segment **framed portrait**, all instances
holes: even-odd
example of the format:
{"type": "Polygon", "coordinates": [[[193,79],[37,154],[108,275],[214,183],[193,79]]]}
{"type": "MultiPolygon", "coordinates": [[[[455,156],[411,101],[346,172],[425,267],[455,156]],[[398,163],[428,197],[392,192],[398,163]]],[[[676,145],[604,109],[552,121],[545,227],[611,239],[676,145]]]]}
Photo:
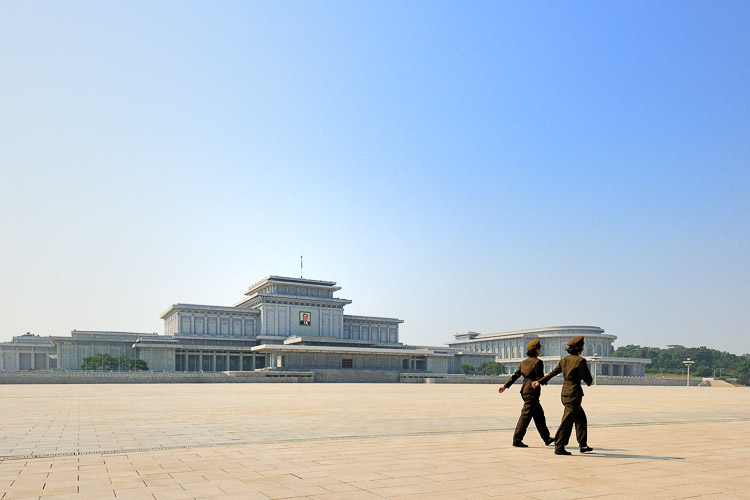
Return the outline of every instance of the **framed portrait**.
{"type": "Polygon", "coordinates": [[[310,326],[311,322],[311,313],[307,311],[300,311],[299,314],[299,324],[305,326],[310,326]]]}

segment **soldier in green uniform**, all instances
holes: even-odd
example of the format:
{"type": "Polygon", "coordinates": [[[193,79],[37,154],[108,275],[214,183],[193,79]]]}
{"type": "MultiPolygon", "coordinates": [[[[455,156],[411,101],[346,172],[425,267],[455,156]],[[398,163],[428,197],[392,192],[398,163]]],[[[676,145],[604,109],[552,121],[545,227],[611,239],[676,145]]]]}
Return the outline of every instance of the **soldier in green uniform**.
{"type": "Polygon", "coordinates": [[[593,451],[587,444],[587,418],[581,405],[584,394],[581,385],[581,381],[585,382],[589,387],[592,383],[592,377],[585,359],[579,355],[583,352],[584,336],[577,336],[569,341],[567,350],[570,355],[561,359],[556,367],[548,374],[532,384],[534,388],[546,384],[551,379],[562,372],[564,379],[561,394],[561,399],[565,408],[561,423],[555,435],[555,455],[571,455],[565,448],[569,441],[573,426],[576,428],[576,436],[581,453],[593,451]]]}
{"type": "Polygon", "coordinates": [[[523,383],[520,391],[524,402],[523,408],[513,436],[513,447],[528,447],[522,440],[532,419],[546,446],[554,442],[547,427],[543,409],[539,401],[541,389],[532,387],[532,383],[540,379],[544,374],[543,362],[537,358],[541,353],[541,343],[537,338],[527,344],[527,358],[522,361],[518,369],[499,390],[501,394],[514,383],[523,374],[523,383]]]}

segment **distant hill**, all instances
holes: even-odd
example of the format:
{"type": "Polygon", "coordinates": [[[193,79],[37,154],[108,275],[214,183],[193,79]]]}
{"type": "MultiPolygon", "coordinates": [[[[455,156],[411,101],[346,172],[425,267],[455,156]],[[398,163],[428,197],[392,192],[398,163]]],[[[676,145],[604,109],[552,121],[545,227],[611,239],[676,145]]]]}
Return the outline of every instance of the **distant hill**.
{"type": "Polygon", "coordinates": [[[612,356],[621,357],[647,358],[652,360],[652,364],[646,366],[646,372],[652,374],[682,374],[684,367],[682,362],[689,358],[696,362],[691,369],[691,374],[702,377],[737,377],[739,382],[748,385],[750,377],[750,355],[746,354],[741,356],[703,346],[699,347],[686,347],[677,345],[667,348],[645,347],[637,345],[628,345],[615,348],[612,356]]]}

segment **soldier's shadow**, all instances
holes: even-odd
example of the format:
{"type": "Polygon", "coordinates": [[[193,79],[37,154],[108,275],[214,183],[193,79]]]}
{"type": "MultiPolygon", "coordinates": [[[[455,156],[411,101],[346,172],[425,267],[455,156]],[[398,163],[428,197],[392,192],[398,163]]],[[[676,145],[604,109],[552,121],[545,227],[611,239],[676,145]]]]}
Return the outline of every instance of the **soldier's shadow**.
{"type": "Polygon", "coordinates": [[[629,459],[659,460],[684,460],[684,457],[656,456],[621,453],[612,453],[610,452],[624,451],[628,450],[614,449],[605,449],[601,448],[592,452],[583,454],[581,455],[586,456],[600,458],[629,459]]]}

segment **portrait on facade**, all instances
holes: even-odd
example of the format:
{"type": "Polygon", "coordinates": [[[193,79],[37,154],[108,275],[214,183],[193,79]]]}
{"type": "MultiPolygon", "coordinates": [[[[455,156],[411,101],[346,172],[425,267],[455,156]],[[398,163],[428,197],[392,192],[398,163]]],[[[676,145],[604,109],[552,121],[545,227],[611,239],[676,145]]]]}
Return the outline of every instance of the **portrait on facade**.
{"type": "Polygon", "coordinates": [[[310,312],[300,311],[299,316],[299,324],[301,325],[308,326],[312,323],[310,323],[311,318],[311,314],[310,312]]]}

